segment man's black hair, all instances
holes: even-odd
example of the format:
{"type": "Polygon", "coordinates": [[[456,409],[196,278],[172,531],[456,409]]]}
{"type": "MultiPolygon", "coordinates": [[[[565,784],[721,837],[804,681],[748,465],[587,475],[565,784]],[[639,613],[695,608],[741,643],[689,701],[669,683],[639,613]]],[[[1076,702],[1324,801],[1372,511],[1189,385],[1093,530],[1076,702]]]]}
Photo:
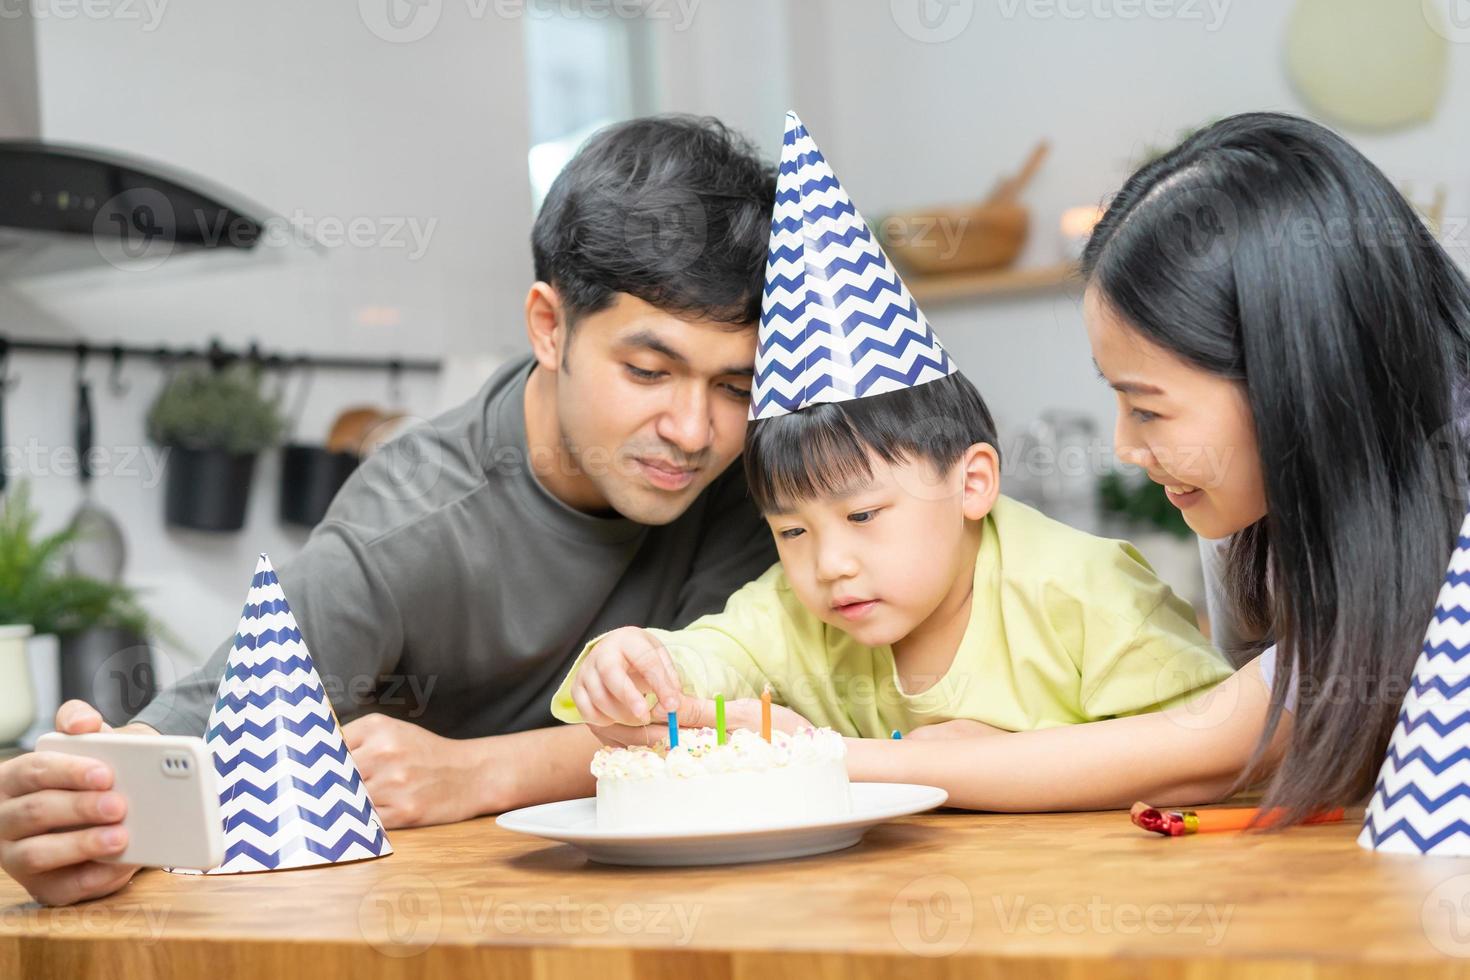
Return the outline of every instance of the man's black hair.
{"type": "Polygon", "coordinates": [[[758,420],[748,428],[744,454],[747,481],[754,501],[763,514],[789,511],[795,502],[838,493],[871,479],[870,452],[889,464],[927,460],[940,474],[948,471],[971,445],[984,442],[999,450],[994,421],[982,397],[968,379],[958,371],[944,378],[899,391],[845,401],[811,406],[789,414],[758,420]]]}
{"type": "Polygon", "coordinates": [[[667,115],[637,119],[607,127],[592,135],[555,180],[534,223],[532,239],[536,278],[555,287],[565,304],[569,329],[581,316],[606,309],[621,291],[681,318],[716,320],[738,328],[759,318],[764,269],[775,190],[775,173],[748,141],[712,117],[667,115]]]}

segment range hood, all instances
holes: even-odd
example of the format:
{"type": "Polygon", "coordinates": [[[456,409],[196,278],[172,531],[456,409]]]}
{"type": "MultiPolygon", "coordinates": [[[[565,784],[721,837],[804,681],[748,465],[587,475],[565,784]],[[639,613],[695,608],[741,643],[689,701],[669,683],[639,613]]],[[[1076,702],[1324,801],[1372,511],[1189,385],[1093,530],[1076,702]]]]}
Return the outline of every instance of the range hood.
{"type": "Polygon", "coordinates": [[[11,279],[102,266],[139,270],[155,268],[171,255],[187,252],[249,253],[259,244],[268,212],[199,178],[148,160],[88,147],[37,140],[0,140],[0,278],[11,279]]]}

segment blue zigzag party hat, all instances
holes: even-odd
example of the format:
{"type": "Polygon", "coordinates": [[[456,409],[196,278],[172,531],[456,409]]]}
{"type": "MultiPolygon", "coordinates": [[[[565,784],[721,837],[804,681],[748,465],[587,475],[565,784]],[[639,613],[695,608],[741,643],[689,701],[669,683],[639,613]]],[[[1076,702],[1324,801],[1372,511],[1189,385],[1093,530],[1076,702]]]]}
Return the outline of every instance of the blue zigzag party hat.
{"type": "Polygon", "coordinates": [[[224,828],[225,860],[208,874],[288,869],[385,856],[393,851],[341,734],[337,719],[268,556],[261,553],[205,735],[216,769],[224,828]]]}
{"type": "Polygon", "coordinates": [[[783,415],[817,403],[844,401],[908,388],[945,377],[956,370],[916,303],[796,113],[789,112],[786,125],[770,239],[750,413],[751,420],[783,415]]]}
{"type": "Polygon", "coordinates": [[[1468,514],[1460,531],[1426,636],[1357,842],[1365,848],[1394,853],[1457,856],[1470,856],[1470,518],[1468,514]]]}

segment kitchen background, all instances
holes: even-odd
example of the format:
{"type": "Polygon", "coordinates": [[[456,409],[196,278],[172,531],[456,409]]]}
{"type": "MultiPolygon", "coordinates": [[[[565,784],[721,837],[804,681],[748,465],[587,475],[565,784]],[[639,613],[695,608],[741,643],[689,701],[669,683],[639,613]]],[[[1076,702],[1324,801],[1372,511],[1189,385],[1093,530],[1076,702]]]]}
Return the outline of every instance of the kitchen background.
{"type": "MultiPolygon", "coordinates": [[[[85,363],[96,409],[94,502],[113,516],[126,542],[125,580],[169,638],[155,649],[156,676],[164,682],[203,658],[231,631],[256,552],[287,559],[307,535],[278,516],[279,450],[261,453],[241,531],[194,531],[166,523],[160,449],[145,434],[145,418],[167,376],[151,358],[126,358],[114,377],[105,347],[205,347],[443,362],[439,373],[375,370],[267,373],[262,390],[288,407],[295,440],[321,444],[342,410],[359,405],[424,418],[467,396],[499,361],[524,349],[521,304],[532,275],[527,236],[538,198],[582,137],[607,121],[657,111],[717,114],[776,157],[786,108],[798,109],[864,215],[918,261],[945,264],[949,278],[908,277],[936,330],[999,416],[1010,490],[1084,526],[1125,529],[1186,595],[1198,596],[1194,547],[1145,517],[1127,527],[1098,513],[1098,481],[1108,468],[1113,398],[1094,376],[1066,262],[1095,209],[1137,163],[1197,126],[1233,112],[1270,108],[1304,114],[1340,128],[1430,213],[1457,259],[1470,257],[1470,12],[1462,0],[796,0],[364,0],[326,4],[174,0],[37,0],[0,6],[0,138],[48,140],[120,152],[200,177],[277,215],[273,236],[247,254],[173,252],[160,262],[95,260],[79,271],[26,275],[27,244],[0,237],[0,336],[103,347],[85,363]],[[1031,159],[1037,164],[1014,197],[1026,209],[943,210],[979,201],[1031,159]],[[967,258],[1003,268],[955,273],[967,258]]],[[[4,414],[11,503],[26,485],[43,533],[64,527],[84,500],[74,456],[75,357],[13,350],[4,414]]],[[[1145,514],[1154,499],[1113,502],[1145,514]]]]}

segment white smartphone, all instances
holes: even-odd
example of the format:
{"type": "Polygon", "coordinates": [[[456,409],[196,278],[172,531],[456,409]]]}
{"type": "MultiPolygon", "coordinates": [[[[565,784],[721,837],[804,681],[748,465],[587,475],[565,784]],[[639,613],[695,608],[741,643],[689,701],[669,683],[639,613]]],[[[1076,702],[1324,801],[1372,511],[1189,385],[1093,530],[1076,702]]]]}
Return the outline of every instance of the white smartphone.
{"type": "Polygon", "coordinates": [[[127,813],[122,823],[130,835],[127,848],[109,861],[146,866],[206,870],[219,866],[224,860],[223,826],[212,758],[203,740],[198,737],[99,733],[72,735],[50,732],[39,737],[35,750],[83,756],[105,762],[114,772],[113,788],[127,800],[127,813]]]}

